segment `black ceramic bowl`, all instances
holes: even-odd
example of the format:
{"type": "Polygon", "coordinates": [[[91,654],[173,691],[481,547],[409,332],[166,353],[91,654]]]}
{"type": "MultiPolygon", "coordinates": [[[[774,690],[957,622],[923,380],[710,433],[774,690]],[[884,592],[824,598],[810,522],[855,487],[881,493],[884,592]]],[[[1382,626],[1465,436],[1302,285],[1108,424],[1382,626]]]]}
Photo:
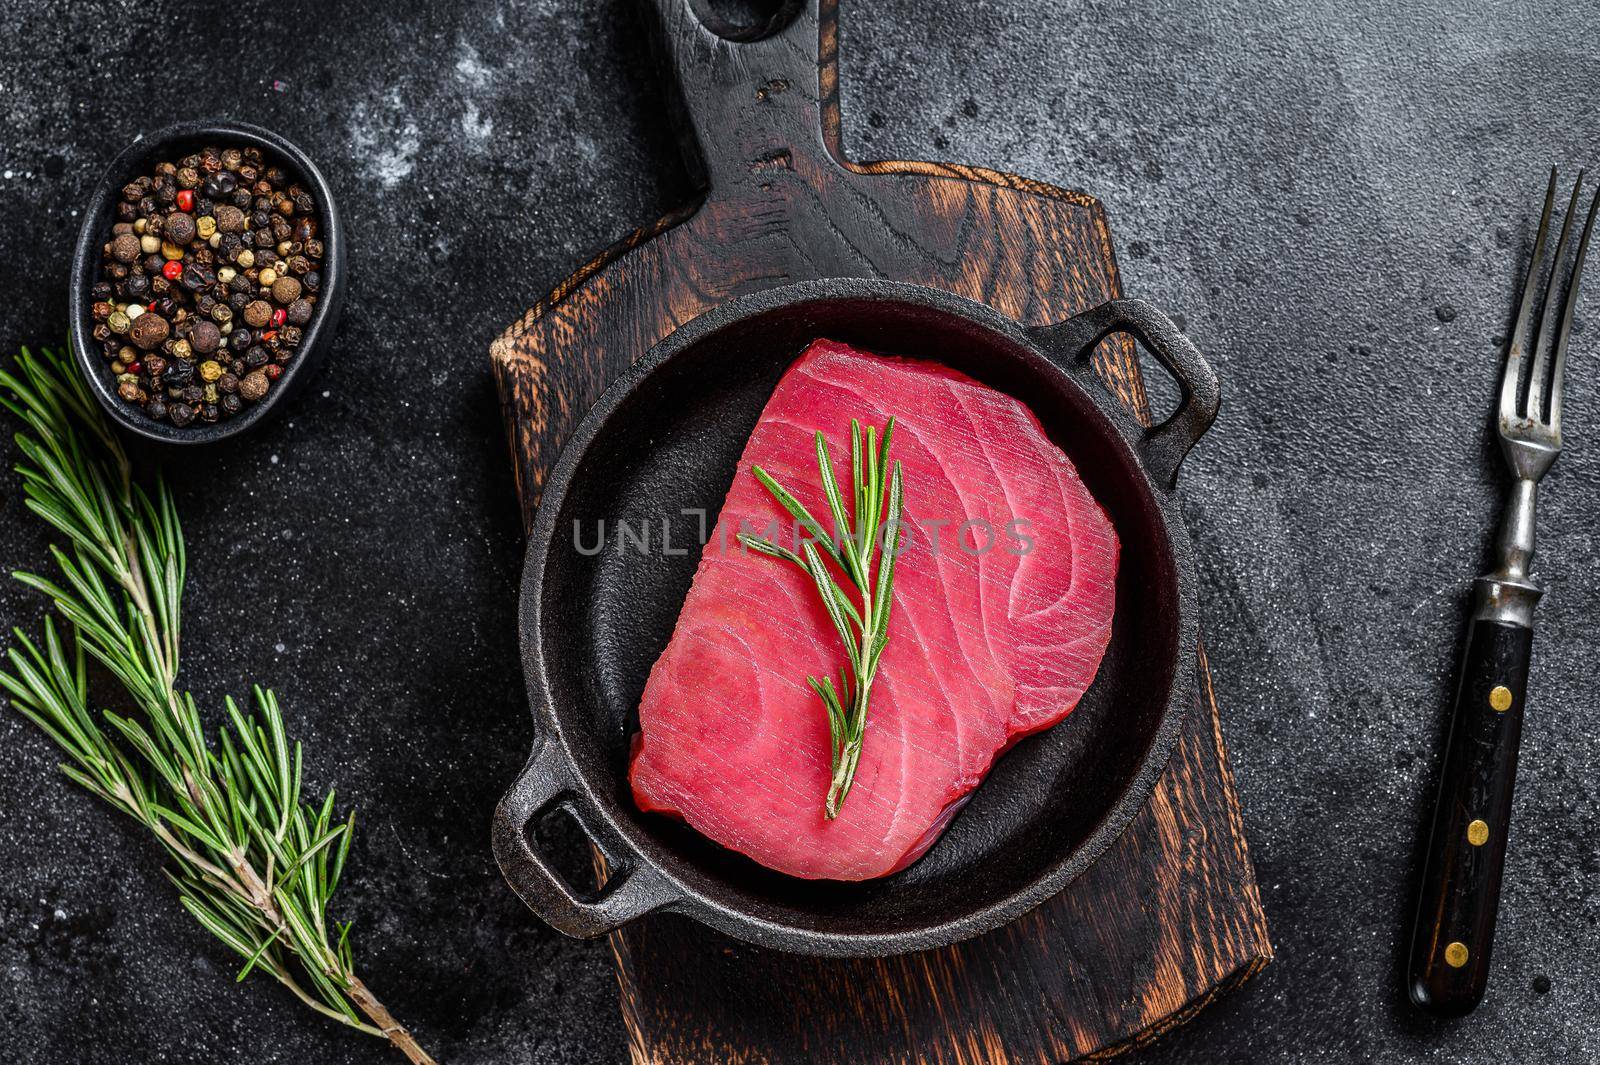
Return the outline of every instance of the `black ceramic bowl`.
{"type": "Polygon", "coordinates": [[[205,444],[241,433],[269,416],[308,381],[330,348],[344,298],[345,254],[343,230],[332,192],[320,171],[298,147],[270,130],[237,121],[182,122],[141,137],[114,158],[95,188],[86,209],[73,256],[69,295],[70,333],[74,357],[100,403],[117,424],[146,439],[175,444],[205,444]],[[115,382],[92,334],[91,287],[100,279],[102,246],[108,239],[122,185],[164,159],[170,160],[206,147],[256,146],[310,191],[317,202],[320,239],[324,240],[323,280],[313,316],[304,328],[301,346],[265,398],[234,416],[211,424],[196,423],[184,428],[153,420],[115,394],[115,382]]]}

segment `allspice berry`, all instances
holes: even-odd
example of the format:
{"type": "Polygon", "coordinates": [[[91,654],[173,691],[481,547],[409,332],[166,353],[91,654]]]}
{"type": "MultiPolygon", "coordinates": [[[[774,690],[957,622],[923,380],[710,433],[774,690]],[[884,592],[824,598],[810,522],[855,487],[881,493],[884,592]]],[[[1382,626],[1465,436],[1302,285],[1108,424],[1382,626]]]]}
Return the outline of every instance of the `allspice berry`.
{"type": "Polygon", "coordinates": [[[169,241],[177,245],[185,245],[191,242],[197,234],[197,228],[195,220],[190,214],[179,211],[171,213],[167,216],[165,232],[169,241]]]}
{"type": "Polygon", "coordinates": [[[250,302],[244,307],[243,314],[246,324],[253,328],[261,328],[270,322],[272,315],[272,308],[265,300],[255,300],[250,302]]]}
{"type": "Polygon", "coordinates": [[[265,396],[269,387],[268,379],[263,372],[257,370],[246,375],[239,382],[238,393],[245,401],[254,402],[265,396]]]}
{"type": "Polygon", "coordinates": [[[301,326],[309,322],[312,314],[313,305],[309,299],[299,298],[290,303],[286,312],[286,321],[294,325],[301,326]]]}
{"type": "Polygon", "coordinates": [[[272,295],[274,300],[281,304],[288,305],[298,299],[301,293],[301,282],[292,275],[278,278],[271,286],[272,295]]]}
{"type": "Polygon", "coordinates": [[[243,231],[245,227],[245,214],[236,207],[224,204],[216,207],[214,214],[217,230],[222,233],[238,233],[243,231]]]}
{"type": "Polygon", "coordinates": [[[141,349],[147,351],[154,349],[168,338],[170,329],[168,322],[157,314],[146,312],[133,320],[129,332],[130,339],[141,349]]]}
{"type": "Polygon", "coordinates": [[[217,325],[207,319],[200,319],[195,321],[189,337],[190,344],[195,352],[204,355],[216,351],[221,341],[221,332],[217,325]]]}
{"type": "Polygon", "coordinates": [[[111,243],[112,256],[118,261],[124,263],[131,263],[140,256],[140,237],[128,232],[117,235],[111,243]]]}

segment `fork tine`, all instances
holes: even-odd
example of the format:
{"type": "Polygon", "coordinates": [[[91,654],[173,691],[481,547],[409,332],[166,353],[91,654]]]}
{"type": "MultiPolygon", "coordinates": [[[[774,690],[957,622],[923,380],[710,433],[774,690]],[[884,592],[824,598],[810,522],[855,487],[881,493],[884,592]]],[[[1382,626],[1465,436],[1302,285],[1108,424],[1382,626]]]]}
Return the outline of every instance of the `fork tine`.
{"type": "Polygon", "coordinates": [[[1540,223],[1537,231],[1532,255],[1528,268],[1523,292],[1515,325],[1513,329],[1502,381],[1499,416],[1502,420],[1511,421],[1518,417],[1518,390],[1521,366],[1526,345],[1527,327],[1542,271],[1543,253],[1547,237],[1557,178],[1556,168],[1552,167],[1540,223]]]}
{"type": "Polygon", "coordinates": [[[1538,333],[1534,339],[1534,358],[1530,373],[1525,417],[1534,421],[1544,421],[1544,399],[1547,365],[1551,361],[1552,331],[1561,301],[1561,285],[1563,262],[1574,217],[1577,212],[1584,174],[1580,169],[1564,218],[1545,291],[1538,333]]]}
{"type": "Polygon", "coordinates": [[[1597,209],[1600,205],[1600,190],[1596,191],[1590,206],[1575,258],[1556,344],[1550,390],[1550,414],[1548,423],[1555,432],[1559,433],[1564,374],[1567,350],[1580,288],[1585,260],[1597,209]]]}

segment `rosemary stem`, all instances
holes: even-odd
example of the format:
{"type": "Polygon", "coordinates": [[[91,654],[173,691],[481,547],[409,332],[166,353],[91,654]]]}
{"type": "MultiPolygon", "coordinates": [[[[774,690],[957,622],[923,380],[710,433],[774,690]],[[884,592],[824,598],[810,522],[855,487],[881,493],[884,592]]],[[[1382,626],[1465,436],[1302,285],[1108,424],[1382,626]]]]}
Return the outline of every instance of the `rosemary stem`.
{"type": "Polygon", "coordinates": [[[853,782],[853,778],[862,748],[862,739],[858,737],[847,741],[844,745],[833,774],[825,806],[825,814],[828,820],[836,819],[853,782]]]}
{"type": "Polygon", "coordinates": [[[304,990],[287,971],[274,967],[271,970],[275,978],[305,1004],[324,1016],[356,1030],[375,1037],[388,1037],[387,1033],[380,1027],[354,1022],[347,1016],[318,1001],[304,990]]]}
{"type": "Polygon", "coordinates": [[[71,540],[70,550],[51,549],[65,581],[19,572],[16,579],[49,595],[68,623],[64,640],[49,621],[37,643],[22,633],[0,672],[0,687],[13,705],[49,735],[71,759],[60,767],[68,777],[148,828],[177,866],[168,872],[187,911],[246,962],[239,980],[262,968],[318,1014],[390,1043],[416,1065],[434,1065],[416,1041],[356,975],[345,923],[330,944],[328,906],[348,854],[352,821],[332,821],[333,793],[319,806],[301,801],[300,746],[289,743],[275,696],[256,687],[253,719],[226,701],[230,720],[214,743],[193,698],[178,687],[184,547],[171,493],[159,479],[150,493],[136,482],[128,456],[100,415],[82,377],[62,354],[46,351],[40,359],[23,350],[14,372],[0,371],[0,405],[25,423],[17,439],[27,461],[18,467],[28,507],[71,540]],[[92,714],[85,662],[90,655],[108,667],[136,712],[92,714]]]}
{"type": "Polygon", "coordinates": [[[435,1061],[415,1040],[411,1034],[389,1011],[360,979],[352,974],[348,977],[347,991],[350,997],[367,1017],[372,1020],[380,1033],[384,1036],[415,1065],[436,1065],[435,1061]]]}

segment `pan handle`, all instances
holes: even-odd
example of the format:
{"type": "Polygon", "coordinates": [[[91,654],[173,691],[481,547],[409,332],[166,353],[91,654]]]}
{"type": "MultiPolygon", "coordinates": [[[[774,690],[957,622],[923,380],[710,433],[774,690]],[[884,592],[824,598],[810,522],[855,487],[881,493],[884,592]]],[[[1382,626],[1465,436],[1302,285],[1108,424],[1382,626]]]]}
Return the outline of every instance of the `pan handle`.
{"type": "Polygon", "coordinates": [[[647,863],[591,809],[574,785],[557,743],[546,736],[499,804],[493,822],[493,846],[496,859],[508,883],[525,904],[550,925],[569,936],[588,939],[604,935],[647,913],[682,900],[682,891],[647,863]],[[564,805],[613,869],[605,884],[594,896],[583,898],[539,850],[529,831],[534,820],[548,809],[564,805]],[[625,855],[630,863],[618,870],[615,865],[625,855]]]}
{"type": "Polygon", "coordinates": [[[1178,407],[1164,422],[1144,430],[1138,446],[1142,461],[1152,478],[1169,491],[1175,487],[1178,470],[1187,454],[1212,425],[1220,406],[1220,385],[1215,373],[1196,348],[1167,315],[1152,304],[1140,299],[1114,299],[1061,323],[1035,329],[1030,332],[1046,351],[1073,363],[1087,358],[1099,342],[1112,333],[1128,331],[1150,350],[1178,384],[1182,394],[1178,407]]]}

